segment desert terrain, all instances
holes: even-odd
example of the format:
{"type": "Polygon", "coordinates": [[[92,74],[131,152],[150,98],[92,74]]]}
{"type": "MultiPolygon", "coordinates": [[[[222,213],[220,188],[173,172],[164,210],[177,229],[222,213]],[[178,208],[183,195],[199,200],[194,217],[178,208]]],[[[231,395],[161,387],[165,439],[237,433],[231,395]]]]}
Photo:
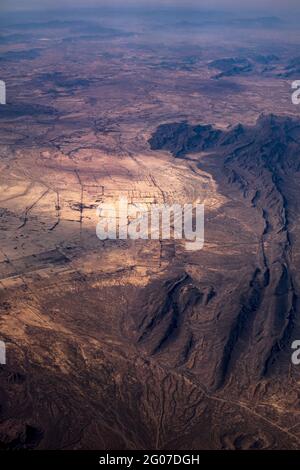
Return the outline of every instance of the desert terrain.
{"type": "Polygon", "coordinates": [[[0,78],[7,83],[7,105],[0,105],[0,338],[7,346],[7,364],[0,366],[0,448],[7,449],[294,449],[300,446],[300,370],[290,362],[292,341],[300,338],[299,308],[300,280],[297,270],[300,254],[300,131],[299,108],[291,103],[291,82],[300,78],[299,37],[297,30],[286,31],[277,18],[265,18],[250,22],[225,20],[221,27],[209,18],[200,21],[136,13],[117,17],[85,12],[79,16],[2,19],[0,46],[0,78]],[[96,235],[98,204],[115,201],[125,195],[131,203],[164,204],[200,202],[205,205],[205,243],[202,251],[188,252],[182,240],[99,240],[96,235]]]}

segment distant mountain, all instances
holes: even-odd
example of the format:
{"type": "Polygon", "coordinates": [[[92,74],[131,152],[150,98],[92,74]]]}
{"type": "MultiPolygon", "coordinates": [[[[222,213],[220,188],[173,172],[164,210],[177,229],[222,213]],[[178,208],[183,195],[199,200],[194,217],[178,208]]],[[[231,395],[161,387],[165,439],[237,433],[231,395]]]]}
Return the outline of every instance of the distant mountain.
{"type": "Polygon", "coordinates": [[[278,65],[280,60],[278,56],[274,54],[267,54],[263,55],[255,54],[249,54],[249,57],[233,57],[218,59],[213,61],[208,64],[210,68],[220,70],[220,73],[216,74],[213,78],[219,79],[225,77],[229,77],[242,75],[257,74],[267,74],[273,71],[274,67],[278,65]]]}
{"type": "Polygon", "coordinates": [[[299,79],[300,73],[300,57],[296,57],[296,58],[291,59],[284,69],[284,71],[280,73],[280,77],[287,78],[292,78],[299,79]]]}
{"type": "Polygon", "coordinates": [[[267,17],[243,18],[235,18],[224,16],[225,17],[219,16],[221,17],[201,18],[201,17],[191,20],[185,20],[179,21],[175,24],[181,28],[188,28],[223,27],[230,26],[228,27],[245,28],[260,28],[271,29],[275,28],[282,27],[286,24],[285,21],[280,18],[275,16],[267,17]]]}

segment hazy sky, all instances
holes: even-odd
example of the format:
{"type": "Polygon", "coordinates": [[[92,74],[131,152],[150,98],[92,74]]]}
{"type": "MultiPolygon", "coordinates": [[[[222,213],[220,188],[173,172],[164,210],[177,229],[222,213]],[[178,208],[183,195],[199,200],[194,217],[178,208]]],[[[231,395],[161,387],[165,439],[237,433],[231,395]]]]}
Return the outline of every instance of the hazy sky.
{"type": "Polygon", "coordinates": [[[136,5],[153,7],[156,6],[179,6],[184,7],[191,6],[206,9],[204,10],[218,9],[223,10],[234,9],[236,13],[239,11],[262,11],[271,15],[280,12],[290,15],[296,10],[300,12],[300,0],[252,0],[248,1],[240,0],[0,0],[0,11],[18,9],[33,9],[54,8],[82,6],[82,7],[102,5],[109,6],[122,5],[124,8],[127,5],[136,5]]]}

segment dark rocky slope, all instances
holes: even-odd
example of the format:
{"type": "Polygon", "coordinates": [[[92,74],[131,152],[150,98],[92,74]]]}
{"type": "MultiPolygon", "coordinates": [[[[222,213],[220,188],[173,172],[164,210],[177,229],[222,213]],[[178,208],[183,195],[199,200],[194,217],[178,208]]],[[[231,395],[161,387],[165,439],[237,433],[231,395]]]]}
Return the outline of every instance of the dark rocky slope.
{"type": "MultiPolygon", "coordinates": [[[[258,245],[253,259],[249,259],[245,250],[244,262],[248,274],[244,281],[237,276],[234,289],[227,299],[221,297],[214,313],[220,325],[220,349],[213,365],[213,375],[208,383],[215,388],[222,387],[228,378],[234,376],[239,380],[242,374],[254,380],[281,372],[288,374],[291,341],[300,335],[298,322],[299,306],[299,276],[297,272],[297,262],[299,250],[299,210],[300,196],[299,187],[300,165],[300,123],[289,118],[263,115],[252,129],[239,125],[225,132],[206,125],[191,126],[187,123],[161,125],[150,140],[151,148],[170,150],[175,157],[186,158],[197,152],[209,152],[209,156],[201,158],[198,167],[207,171],[213,175],[221,191],[230,201],[223,209],[223,218],[230,211],[237,220],[245,218],[241,210],[249,214],[249,230],[253,232],[258,245]]],[[[228,240],[229,229],[224,218],[224,246],[228,240]]],[[[220,293],[220,287],[216,284],[213,288],[220,293]]]]}

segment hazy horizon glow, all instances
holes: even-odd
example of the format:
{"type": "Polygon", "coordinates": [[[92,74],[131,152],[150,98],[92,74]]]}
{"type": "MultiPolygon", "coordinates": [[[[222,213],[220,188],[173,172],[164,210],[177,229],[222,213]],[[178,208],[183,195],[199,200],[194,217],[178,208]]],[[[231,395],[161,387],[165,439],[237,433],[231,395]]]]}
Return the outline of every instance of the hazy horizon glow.
{"type": "Polygon", "coordinates": [[[201,10],[234,10],[235,13],[242,12],[263,12],[271,16],[277,13],[281,13],[287,16],[292,15],[294,11],[299,12],[300,8],[299,0],[286,0],[283,4],[282,0],[252,0],[250,4],[246,4],[239,0],[205,0],[200,2],[195,0],[108,0],[1,0],[0,11],[33,10],[75,8],[98,7],[120,7],[124,8],[128,7],[155,8],[160,9],[166,7],[173,7],[186,9],[193,8],[201,10]]]}

